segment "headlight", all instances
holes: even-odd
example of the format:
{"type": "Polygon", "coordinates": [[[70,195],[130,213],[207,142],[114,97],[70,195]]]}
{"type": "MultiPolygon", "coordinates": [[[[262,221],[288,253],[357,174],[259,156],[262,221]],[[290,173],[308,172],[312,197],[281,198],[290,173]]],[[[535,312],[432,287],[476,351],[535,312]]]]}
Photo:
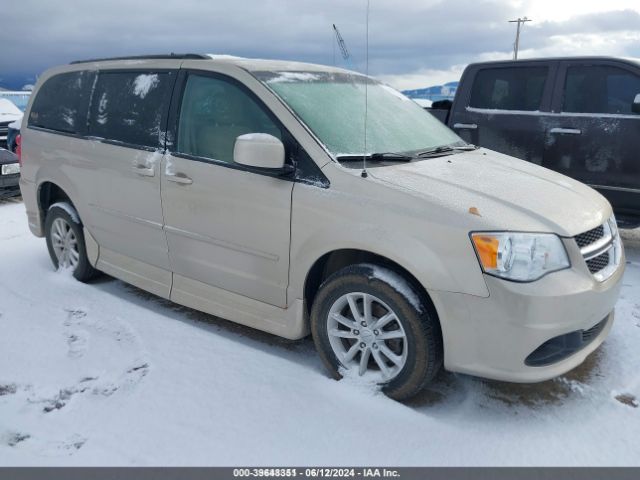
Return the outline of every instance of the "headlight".
{"type": "Polygon", "coordinates": [[[17,163],[13,163],[9,164],[5,164],[1,166],[1,174],[3,175],[7,175],[16,174],[20,172],[20,165],[17,163]]]}
{"type": "Polygon", "coordinates": [[[516,232],[477,232],[470,235],[480,263],[485,273],[509,280],[524,282],[534,281],[549,273],[570,267],[570,263],[564,246],[560,238],[554,234],[514,233],[516,232]]]}

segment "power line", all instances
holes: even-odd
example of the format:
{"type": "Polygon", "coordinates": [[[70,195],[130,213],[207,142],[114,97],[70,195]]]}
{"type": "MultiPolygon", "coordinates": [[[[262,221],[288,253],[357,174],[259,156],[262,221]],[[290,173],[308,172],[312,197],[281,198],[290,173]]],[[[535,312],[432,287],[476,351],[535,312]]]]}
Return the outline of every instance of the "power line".
{"type": "Polygon", "coordinates": [[[514,44],[514,57],[513,55],[514,60],[517,60],[518,56],[519,44],[521,28],[521,25],[524,25],[524,23],[533,21],[525,16],[525,17],[513,20],[509,20],[509,23],[517,23],[516,37],[514,44]]]}

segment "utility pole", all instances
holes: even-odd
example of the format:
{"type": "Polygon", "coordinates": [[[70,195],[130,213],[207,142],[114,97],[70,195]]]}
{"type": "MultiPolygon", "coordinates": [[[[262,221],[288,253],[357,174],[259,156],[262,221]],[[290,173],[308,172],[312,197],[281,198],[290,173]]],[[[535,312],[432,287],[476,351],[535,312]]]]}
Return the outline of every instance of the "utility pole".
{"type": "Polygon", "coordinates": [[[517,20],[510,20],[509,23],[517,23],[516,40],[515,38],[514,49],[514,60],[518,60],[518,54],[520,35],[521,27],[524,23],[532,21],[533,20],[529,19],[525,16],[526,17],[515,19],[517,20]]]}

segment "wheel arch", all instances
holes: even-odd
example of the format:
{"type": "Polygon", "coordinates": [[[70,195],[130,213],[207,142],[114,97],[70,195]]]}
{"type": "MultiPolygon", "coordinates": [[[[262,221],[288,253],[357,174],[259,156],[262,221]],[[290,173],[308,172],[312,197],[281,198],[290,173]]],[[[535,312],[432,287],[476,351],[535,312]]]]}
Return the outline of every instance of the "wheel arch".
{"type": "Polygon", "coordinates": [[[303,292],[304,297],[305,313],[309,315],[315,298],[323,281],[335,272],[350,265],[362,263],[371,263],[388,268],[404,278],[420,296],[429,311],[440,325],[439,317],[434,303],[425,287],[410,270],[392,259],[370,251],[352,248],[332,250],[324,254],[316,260],[308,271],[305,278],[303,292]]]}
{"type": "Polygon", "coordinates": [[[37,191],[37,201],[42,227],[43,227],[46,218],[46,214],[50,206],[57,202],[66,201],[70,203],[73,208],[77,210],[73,202],[67,192],[53,181],[46,180],[39,184],[37,191]]]}

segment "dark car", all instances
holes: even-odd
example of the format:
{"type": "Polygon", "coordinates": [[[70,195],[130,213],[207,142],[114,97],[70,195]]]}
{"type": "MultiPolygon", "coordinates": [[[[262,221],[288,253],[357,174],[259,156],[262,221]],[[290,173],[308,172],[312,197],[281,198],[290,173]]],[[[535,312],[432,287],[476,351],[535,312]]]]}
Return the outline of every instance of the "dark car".
{"type": "Polygon", "coordinates": [[[621,224],[630,227],[640,225],[640,88],[640,60],[608,57],[571,57],[478,63],[470,65],[465,69],[453,103],[439,102],[430,109],[466,141],[538,164],[567,175],[592,186],[610,201],[621,224]],[[449,108],[451,112],[443,116],[441,110],[449,108]]]}
{"type": "Polygon", "coordinates": [[[20,195],[19,183],[20,173],[20,167],[18,157],[13,153],[4,149],[0,149],[0,199],[20,195]]]}

